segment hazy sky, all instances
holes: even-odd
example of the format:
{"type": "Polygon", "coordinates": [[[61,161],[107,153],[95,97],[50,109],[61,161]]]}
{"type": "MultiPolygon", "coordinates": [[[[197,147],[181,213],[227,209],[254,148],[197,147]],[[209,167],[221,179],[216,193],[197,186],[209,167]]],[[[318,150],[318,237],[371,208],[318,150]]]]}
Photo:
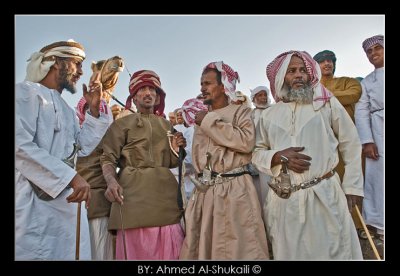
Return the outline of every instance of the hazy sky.
{"type": "MultiPolygon", "coordinates": [[[[32,53],[53,42],[71,38],[85,46],[86,58],[83,64],[83,75],[78,83],[78,92],[74,96],[64,90],[63,97],[74,108],[82,95],[82,83],[88,83],[91,73],[91,62],[119,55],[124,58],[126,67],[131,74],[138,70],[147,69],[153,70],[160,76],[162,86],[167,95],[165,113],[180,107],[186,99],[192,98],[200,93],[200,78],[203,67],[212,61],[224,61],[239,73],[240,79],[237,89],[250,96],[249,89],[260,85],[269,86],[265,71],[267,65],[279,54],[288,50],[305,50],[313,56],[318,52],[327,49],[335,52],[337,59],[335,76],[364,77],[374,69],[368,60],[361,46],[364,39],[377,34],[385,34],[385,15],[248,15],[199,16],[187,15],[149,16],[137,15],[115,16],[105,15],[101,16],[15,15],[15,74],[16,82],[24,81],[26,73],[26,61],[32,53]]],[[[120,75],[114,94],[124,104],[128,94],[129,74],[126,69],[120,75]]]]}

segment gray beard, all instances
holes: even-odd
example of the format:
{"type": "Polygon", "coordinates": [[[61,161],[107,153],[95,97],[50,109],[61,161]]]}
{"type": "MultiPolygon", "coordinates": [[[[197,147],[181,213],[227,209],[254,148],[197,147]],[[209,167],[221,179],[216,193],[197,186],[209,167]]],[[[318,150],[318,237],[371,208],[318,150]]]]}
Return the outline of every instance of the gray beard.
{"type": "Polygon", "coordinates": [[[267,108],[268,107],[268,103],[264,104],[255,104],[256,108],[263,109],[267,108]]]}
{"type": "Polygon", "coordinates": [[[313,92],[311,87],[307,86],[305,88],[295,89],[290,88],[286,98],[290,101],[296,102],[302,104],[311,104],[313,100],[313,92]]]}

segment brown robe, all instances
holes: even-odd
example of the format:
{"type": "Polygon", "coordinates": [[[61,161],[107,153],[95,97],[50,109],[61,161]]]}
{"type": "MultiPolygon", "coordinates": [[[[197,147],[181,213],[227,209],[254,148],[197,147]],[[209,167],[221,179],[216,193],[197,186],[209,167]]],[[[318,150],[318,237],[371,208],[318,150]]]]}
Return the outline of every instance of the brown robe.
{"type": "MultiPolygon", "coordinates": [[[[170,122],[153,114],[147,115],[136,113],[114,121],[106,133],[103,142],[103,153],[100,159],[102,165],[109,164],[120,167],[117,180],[123,189],[124,202],[123,207],[123,221],[125,229],[134,228],[163,226],[179,223],[181,215],[177,203],[177,195],[178,183],[169,169],[178,166],[178,159],[171,150],[168,142],[167,131],[172,129],[170,122]]],[[[109,225],[109,230],[121,229],[120,208],[119,203],[112,203],[109,225]]]]}

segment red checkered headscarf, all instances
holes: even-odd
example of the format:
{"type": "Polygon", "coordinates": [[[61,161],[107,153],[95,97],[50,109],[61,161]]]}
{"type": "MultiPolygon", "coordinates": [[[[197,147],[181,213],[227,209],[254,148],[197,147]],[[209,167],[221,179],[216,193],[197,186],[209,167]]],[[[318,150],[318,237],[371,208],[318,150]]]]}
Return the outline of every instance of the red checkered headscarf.
{"type": "Polygon", "coordinates": [[[195,125],[195,117],[196,113],[203,110],[203,111],[207,111],[208,109],[206,105],[204,105],[202,100],[195,98],[191,98],[193,99],[189,99],[184,102],[181,110],[183,110],[182,115],[186,123],[186,124],[190,126],[195,125]]]}
{"type": "Polygon", "coordinates": [[[166,94],[161,87],[160,77],[154,71],[148,70],[141,70],[134,73],[130,79],[129,88],[130,95],[128,97],[126,101],[126,109],[129,109],[131,106],[132,99],[136,94],[139,90],[141,88],[145,86],[150,86],[155,88],[157,93],[160,98],[160,103],[154,106],[154,114],[160,116],[165,117],[164,113],[165,103],[165,98],[166,94]]]}
{"type": "MultiPolygon", "coordinates": [[[[83,96],[78,103],[76,109],[76,115],[77,115],[79,119],[79,123],[81,127],[85,119],[86,110],[88,109],[88,106],[85,98],[83,96]]],[[[99,108],[99,112],[101,113],[108,114],[107,103],[104,99],[101,99],[99,108]]]]}
{"type": "Polygon", "coordinates": [[[309,84],[313,90],[313,105],[315,110],[317,110],[323,106],[332,96],[332,93],[328,90],[320,83],[321,75],[320,67],[312,57],[305,51],[289,51],[279,55],[267,66],[266,71],[267,77],[270,83],[271,92],[276,102],[281,100],[282,95],[285,95],[288,89],[284,84],[284,80],[288,66],[293,55],[298,57],[302,59],[305,65],[307,74],[309,77],[309,84]]]}
{"type": "Polygon", "coordinates": [[[220,62],[212,62],[203,68],[203,73],[207,68],[211,68],[216,69],[220,72],[221,72],[221,80],[223,84],[225,89],[225,93],[229,96],[231,100],[236,101],[238,100],[235,93],[236,89],[236,82],[240,82],[239,76],[237,72],[232,69],[229,65],[223,63],[223,61],[218,61],[220,62]]]}

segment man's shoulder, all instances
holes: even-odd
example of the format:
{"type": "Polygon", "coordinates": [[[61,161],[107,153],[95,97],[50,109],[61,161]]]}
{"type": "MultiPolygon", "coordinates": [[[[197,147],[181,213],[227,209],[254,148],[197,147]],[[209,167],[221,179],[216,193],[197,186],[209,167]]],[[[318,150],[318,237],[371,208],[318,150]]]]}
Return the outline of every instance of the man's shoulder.
{"type": "Polygon", "coordinates": [[[28,81],[22,81],[24,82],[17,83],[15,87],[16,98],[19,99],[27,99],[35,97],[38,95],[47,98],[51,90],[44,87],[38,83],[36,83],[28,81]]]}

